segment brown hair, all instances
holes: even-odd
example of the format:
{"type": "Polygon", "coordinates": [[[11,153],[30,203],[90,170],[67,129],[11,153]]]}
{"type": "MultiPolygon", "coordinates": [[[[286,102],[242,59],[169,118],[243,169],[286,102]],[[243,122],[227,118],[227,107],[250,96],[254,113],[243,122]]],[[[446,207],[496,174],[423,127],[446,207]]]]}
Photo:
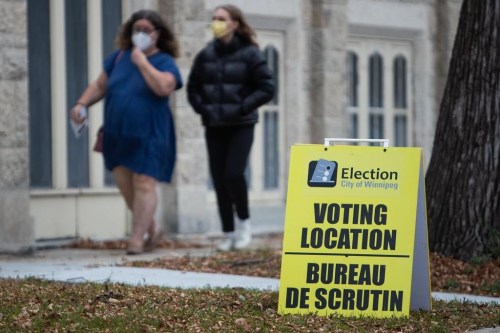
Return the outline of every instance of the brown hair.
{"type": "Polygon", "coordinates": [[[130,49],[133,45],[131,40],[132,28],[135,22],[142,19],[148,20],[157,30],[159,34],[156,45],[160,50],[169,54],[174,57],[179,57],[179,49],[178,42],[172,31],[167,25],[160,15],[160,14],[152,10],[141,10],[132,14],[132,15],[121,27],[117,39],[117,46],[121,49],[130,49]]]}
{"type": "Polygon", "coordinates": [[[238,27],[235,32],[239,36],[245,41],[256,46],[258,46],[256,39],[256,34],[254,30],[250,26],[247,22],[245,17],[242,11],[237,6],[229,4],[225,4],[223,5],[219,5],[214,9],[223,9],[229,13],[231,20],[236,21],[239,23],[238,27]]]}

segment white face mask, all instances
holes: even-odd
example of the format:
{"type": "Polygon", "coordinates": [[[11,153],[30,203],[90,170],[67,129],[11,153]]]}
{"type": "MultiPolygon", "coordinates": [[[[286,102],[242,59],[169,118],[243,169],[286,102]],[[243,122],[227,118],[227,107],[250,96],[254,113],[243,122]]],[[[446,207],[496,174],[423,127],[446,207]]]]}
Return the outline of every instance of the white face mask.
{"type": "Polygon", "coordinates": [[[144,32],[137,32],[132,35],[132,41],[135,47],[139,48],[142,52],[150,48],[153,44],[152,39],[150,35],[144,32]]]}

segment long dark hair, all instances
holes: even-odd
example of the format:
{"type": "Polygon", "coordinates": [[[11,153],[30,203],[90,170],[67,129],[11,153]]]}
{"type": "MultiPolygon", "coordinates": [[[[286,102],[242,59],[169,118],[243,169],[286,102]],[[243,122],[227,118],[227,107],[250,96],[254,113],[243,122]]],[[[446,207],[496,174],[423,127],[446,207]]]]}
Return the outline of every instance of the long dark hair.
{"type": "Polygon", "coordinates": [[[238,27],[235,31],[235,33],[248,43],[253,45],[258,46],[256,39],[256,34],[254,30],[250,26],[247,22],[245,17],[242,11],[237,6],[229,4],[222,5],[218,5],[215,9],[223,9],[228,12],[230,16],[233,21],[237,21],[239,23],[238,27]]]}
{"type": "Polygon", "coordinates": [[[131,40],[132,28],[135,22],[142,19],[146,19],[158,30],[159,36],[155,46],[160,50],[169,54],[174,57],[179,57],[179,46],[174,34],[162,18],[158,12],[151,10],[141,10],[132,14],[132,15],[121,27],[117,39],[117,46],[121,49],[130,49],[133,45],[131,40]]]}

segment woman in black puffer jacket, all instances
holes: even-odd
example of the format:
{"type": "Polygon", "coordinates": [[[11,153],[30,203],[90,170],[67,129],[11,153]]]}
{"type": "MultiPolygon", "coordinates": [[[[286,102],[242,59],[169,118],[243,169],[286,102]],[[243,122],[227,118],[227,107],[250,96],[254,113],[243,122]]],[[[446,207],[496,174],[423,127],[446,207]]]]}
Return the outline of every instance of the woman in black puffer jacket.
{"type": "Polygon", "coordinates": [[[247,23],[240,9],[233,5],[222,5],[215,8],[211,28],[215,38],[203,49],[196,56],[188,79],[187,90],[189,102],[195,111],[200,114],[204,127],[210,167],[223,230],[226,237],[218,246],[218,250],[225,251],[245,248],[251,242],[251,230],[247,186],[244,174],[253,140],[254,125],[259,121],[257,108],[271,100],[274,93],[274,80],[265,58],[255,42],[255,32],[247,23]],[[239,223],[235,234],[235,215],[239,223]]]}

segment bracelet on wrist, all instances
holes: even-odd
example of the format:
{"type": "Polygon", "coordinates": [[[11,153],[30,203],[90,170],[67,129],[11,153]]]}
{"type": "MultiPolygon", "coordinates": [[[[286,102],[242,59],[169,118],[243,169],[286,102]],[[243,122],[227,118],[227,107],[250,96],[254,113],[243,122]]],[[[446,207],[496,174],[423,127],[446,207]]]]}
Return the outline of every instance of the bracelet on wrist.
{"type": "Polygon", "coordinates": [[[88,107],[87,106],[86,104],[79,101],[78,101],[74,104],[76,105],[80,105],[84,107],[88,107]]]}

